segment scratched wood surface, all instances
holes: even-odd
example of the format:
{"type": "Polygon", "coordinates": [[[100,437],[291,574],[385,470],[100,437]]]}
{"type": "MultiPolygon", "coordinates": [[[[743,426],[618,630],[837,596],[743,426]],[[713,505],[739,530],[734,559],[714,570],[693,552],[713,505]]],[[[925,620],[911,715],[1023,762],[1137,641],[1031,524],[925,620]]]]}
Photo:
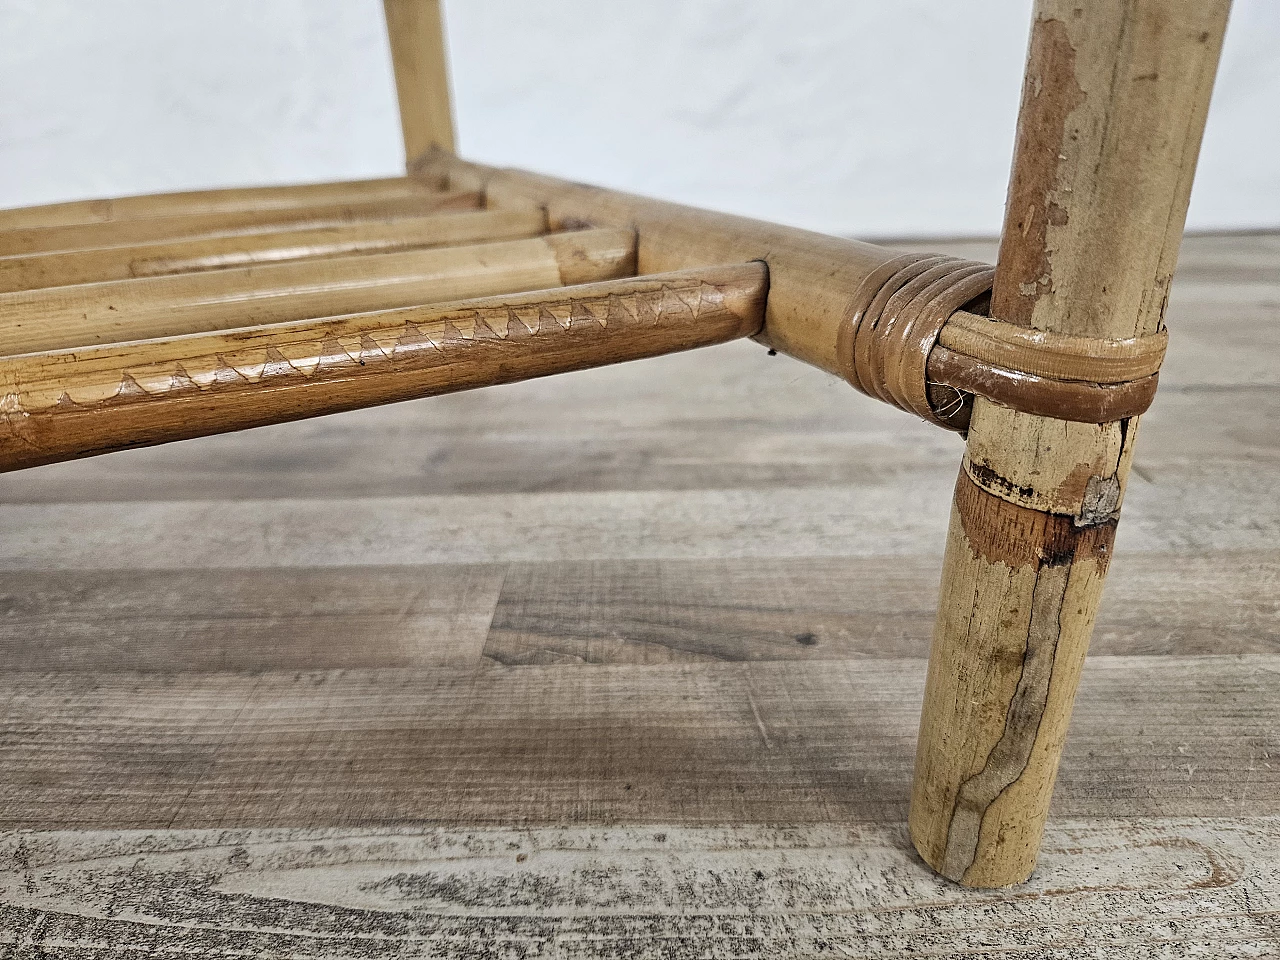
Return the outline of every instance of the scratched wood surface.
{"type": "MultiPolygon", "coordinates": [[[[744,343],[615,368],[0,475],[0,957],[193,953],[204,956],[784,957],[788,956],[1251,957],[1280,956],[1280,357],[1280,234],[1189,238],[1169,312],[1172,341],[1159,398],[1145,422],[1118,547],[1059,780],[1043,859],[1029,886],[1005,892],[966,892],[934,877],[912,853],[903,827],[958,439],[866,399],[830,377],[744,343]]],[[[990,260],[993,244],[953,241],[927,247],[990,260]]]]}

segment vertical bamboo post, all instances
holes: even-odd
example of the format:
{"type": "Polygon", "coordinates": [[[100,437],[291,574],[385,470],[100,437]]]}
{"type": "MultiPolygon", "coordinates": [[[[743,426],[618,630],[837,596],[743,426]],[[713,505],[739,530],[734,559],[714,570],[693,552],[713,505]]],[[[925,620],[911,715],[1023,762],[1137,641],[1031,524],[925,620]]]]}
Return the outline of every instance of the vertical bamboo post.
{"type": "MultiPolygon", "coordinates": [[[[911,837],[923,858],[943,875],[968,886],[1004,886],[1024,881],[1034,868],[1064,738],[1108,563],[1137,428],[1136,420],[1090,426],[1021,414],[978,398],[954,500],[921,724],[910,818],[911,837]]],[[[1230,0],[1117,0],[1089,5],[1074,0],[1037,0],[991,314],[1032,328],[1120,339],[1155,332],[1162,323],[1230,0]]]]}
{"type": "Polygon", "coordinates": [[[452,154],[455,148],[455,132],[451,104],[447,57],[440,0],[384,0],[384,9],[395,77],[407,165],[436,147],[452,154]]]}

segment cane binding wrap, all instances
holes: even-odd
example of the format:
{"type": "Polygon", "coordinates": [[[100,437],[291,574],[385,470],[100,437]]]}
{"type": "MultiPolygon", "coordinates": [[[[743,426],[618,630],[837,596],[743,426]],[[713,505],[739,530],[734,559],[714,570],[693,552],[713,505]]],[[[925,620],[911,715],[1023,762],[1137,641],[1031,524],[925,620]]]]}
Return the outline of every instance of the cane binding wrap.
{"type": "Polygon", "coordinates": [[[1069,421],[1103,423],[1139,415],[1151,405],[1167,341],[1167,333],[1125,340],[1102,340],[1038,331],[965,311],[963,307],[988,300],[995,268],[982,263],[941,256],[906,254],[886,261],[862,281],[839,329],[837,348],[841,375],[858,390],[938,425],[962,432],[967,428],[975,394],[1020,411],[1069,421]]]}

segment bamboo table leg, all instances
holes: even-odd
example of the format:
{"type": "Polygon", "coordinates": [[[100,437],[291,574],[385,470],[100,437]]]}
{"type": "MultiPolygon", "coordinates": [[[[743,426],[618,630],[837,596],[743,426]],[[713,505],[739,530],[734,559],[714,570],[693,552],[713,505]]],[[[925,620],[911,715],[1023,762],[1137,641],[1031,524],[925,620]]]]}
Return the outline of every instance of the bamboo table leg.
{"type": "Polygon", "coordinates": [[[453,153],[455,139],[443,21],[440,0],[384,0],[385,19],[392,56],[406,157],[410,164],[434,148],[453,153]]]}
{"type": "MultiPolygon", "coordinates": [[[[1111,551],[1137,426],[1136,419],[1092,426],[1021,414],[977,398],[965,458],[956,489],[922,717],[910,820],[912,838],[924,859],[943,875],[969,886],[1004,886],[1027,879],[1034,867],[1064,738],[1111,551]]],[[[992,301],[992,316],[1034,328],[1095,337],[1123,338],[1152,333],[1161,326],[1230,0],[1130,0],[1086,5],[1070,0],[1037,0],[1002,242],[992,301]]]]}

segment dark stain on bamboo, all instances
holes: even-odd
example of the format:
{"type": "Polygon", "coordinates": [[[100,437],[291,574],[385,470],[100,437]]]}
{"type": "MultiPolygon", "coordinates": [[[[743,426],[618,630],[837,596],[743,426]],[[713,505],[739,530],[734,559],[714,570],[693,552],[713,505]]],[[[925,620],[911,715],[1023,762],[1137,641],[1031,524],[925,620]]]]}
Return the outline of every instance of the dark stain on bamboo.
{"type": "Polygon", "coordinates": [[[1076,79],[1075,65],[1076,53],[1063,22],[1055,19],[1037,19],[1033,25],[1008,202],[1010,218],[1002,239],[999,255],[1000,266],[992,296],[992,315],[1009,322],[1030,326],[1036,301],[1052,289],[1051,248],[1047,241],[1047,227],[1065,225],[1069,212],[1055,200],[1058,182],[1057,169],[1066,137],[1068,117],[1086,98],[1076,79]]]}
{"type": "Polygon", "coordinates": [[[1092,560],[1105,571],[1111,556],[1117,521],[1113,514],[1097,524],[1081,525],[1073,516],[1038,511],[1007,501],[978,485],[966,472],[961,471],[955,490],[955,503],[969,547],[975,554],[989,563],[1002,563],[1012,568],[1061,564],[1092,560]]]}

